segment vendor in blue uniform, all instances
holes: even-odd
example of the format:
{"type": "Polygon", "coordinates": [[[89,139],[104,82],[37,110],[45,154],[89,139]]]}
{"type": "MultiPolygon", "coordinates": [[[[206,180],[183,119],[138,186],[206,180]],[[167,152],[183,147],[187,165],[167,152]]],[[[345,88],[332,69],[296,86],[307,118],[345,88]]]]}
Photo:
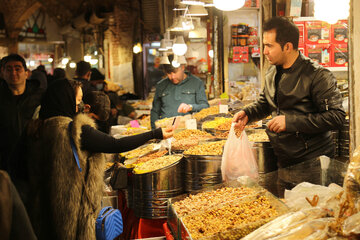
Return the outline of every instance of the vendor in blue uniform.
{"type": "MultiPolygon", "coordinates": [[[[197,112],[205,108],[209,107],[205,92],[205,89],[203,81],[185,70],[185,64],[181,64],[179,67],[175,67],[171,64],[163,64],[162,66],[167,77],[161,80],[157,83],[151,111],[151,127],[155,130],[155,121],[159,119],[188,114],[193,112],[197,112]]],[[[172,64],[173,55],[169,55],[169,60],[172,64]]]]}

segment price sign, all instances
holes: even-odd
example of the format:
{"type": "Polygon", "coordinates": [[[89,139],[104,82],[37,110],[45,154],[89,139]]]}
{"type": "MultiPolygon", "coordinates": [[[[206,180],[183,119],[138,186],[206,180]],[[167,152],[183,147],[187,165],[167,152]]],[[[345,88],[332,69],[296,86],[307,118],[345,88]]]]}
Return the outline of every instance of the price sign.
{"type": "Polygon", "coordinates": [[[186,129],[197,129],[197,124],[196,119],[188,119],[190,120],[186,120],[185,125],[186,129]]]}
{"type": "Polygon", "coordinates": [[[130,122],[130,126],[134,128],[139,128],[140,126],[137,120],[133,120],[131,121],[130,122]]]}
{"type": "Polygon", "coordinates": [[[224,113],[227,114],[228,112],[228,105],[220,104],[219,107],[219,111],[220,113],[224,113]]]}

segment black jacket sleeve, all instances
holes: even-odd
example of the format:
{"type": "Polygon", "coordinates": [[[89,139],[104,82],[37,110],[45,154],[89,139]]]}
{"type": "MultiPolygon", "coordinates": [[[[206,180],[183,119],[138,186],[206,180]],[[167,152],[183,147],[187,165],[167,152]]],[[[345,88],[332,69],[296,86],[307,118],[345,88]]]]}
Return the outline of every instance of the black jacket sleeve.
{"type": "Polygon", "coordinates": [[[249,123],[252,122],[254,122],[262,119],[266,117],[271,114],[271,112],[269,104],[265,96],[265,88],[260,95],[259,99],[254,103],[248,106],[247,106],[243,109],[248,117],[249,119],[249,123]]]}
{"type": "Polygon", "coordinates": [[[140,134],[121,138],[117,139],[109,135],[95,129],[88,125],[82,126],[81,141],[81,148],[90,152],[99,153],[119,153],[129,151],[138,147],[144,144],[148,141],[152,139],[163,139],[162,130],[159,128],[140,134]]]}
{"type": "Polygon", "coordinates": [[[316,73],[311,90],[311,94],[314,105],[318,108],[318,112],[309,112],[306,114],[285,114],[287,131],[291,132],[295,132],[297,131],[312,134],[340,128],[344,124],[345,120],[346,114],[342,106],[342,99],[341,94],[336,85],[336,80],[333,74],[328,69],[321,69],[316,73]]]}

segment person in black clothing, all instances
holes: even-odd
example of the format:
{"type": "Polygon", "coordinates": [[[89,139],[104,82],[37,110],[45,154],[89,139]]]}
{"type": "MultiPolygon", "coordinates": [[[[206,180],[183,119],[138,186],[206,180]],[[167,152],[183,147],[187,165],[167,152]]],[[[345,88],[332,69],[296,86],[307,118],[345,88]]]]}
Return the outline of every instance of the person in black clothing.
{"type": "Polygon", "coordinates": [[[100,209],[103,185],[103,174],[105,165],[103,153],[118,153],[131,150],[146,143],[148,140],[170,138],[173,134],[172,128],[159,128],[142,134],[116,139],[97,130],[94,121],[85,114],[76,114],[82,97],[82,89],[78,86],[75,93],[68,79],[61,79],[56,81],[49,85],[41,102],[41,108],[38,119],[31,122],[28,126],[20,152],[19,158],[27,162],[28,171],[29,194],[25,203],[36,234],[39,239],[78,239],[95,240],[95,229],[94,221],[100,209]],[[78,159],[74,156],[76,148],[78,159]]]}
{"type": "Polygon", "coordinates": [[[62,68],[55,68],[53,72],[53,75],[52,80],[62,79],[66,78],[66,73],[64,69],[62,68]]]}
{"type": "Polygon", "coordinates": [[[43,90],[39,88],[39,82],[31,80],[27,81],[28,73],[25,61],[19,54],[10,54],[2,59],[2,65],[1,69],[3,80],[0,79],[0,111],[1,115],[0,120],[0,169],[6,170],[15,182],[16,176],[12,176],[12,168],[16,167],[16,163],[11,161],[11,156],[28,121],[32,119],[35,110],[39,105],[43,90]]]}
{"type": "Polygon", "coordinates": [[[104,91],[105,81],[105,76],[96,68],[91,68],[91,74],[90,78],[91,90],[94,91],[104,91]]]}
{"type": "Polygon", "coordinates": [[[110,100],[109,98],[104,92],[100,91],[91,91],[91,92],[85,95],[83,99],[84,105],[84,112],[88,114],[90,117],[94,119],[97,125],[99,130],[105,133],[109,133],[110,127],[108,121],[110,114],[110,100]]]}
{"type": "Polygon", "coordinates": [[[244,128],[247,123],[259,120],[271,114],[273,119],[268,122],[266,131],[278,160],[279,196],[282,197],[285,188],[290,189],[302,182],[306,181],[316,184],[320,184],[320,173],[321,169],[318,157],[322,155],[333,157],[334,153],[334,144],[330,130],[340,128],[345,121],[345,112],[342,106],[342,99],[333,74],[328,70],[301,54],[298,49],[299,31],[294,23],[283,17],[274,17],[265,23],[263,36],[264,54],[271,65],[267,71],[264,88],[258,100],[254,103],[246,107],[235,115],[233,120],[239,128],[244,128]]]}
{"type": "Polygon", "coordinates": [[[76,77],[73,79],[79,81],[82,83],[82,90],[84,95],[91,91],[91,85],[89,81],[91,76],[91,67],[90,63],[83,61],[79,61],[76,65],[76,69],[75,71],[76,77]]]}
{"type": "Polygon", "coordinates": [[[9,176],[5,171],[0,170],[0,240],[21,240],[26,239],[31,240],[35,240],[37,239],[31,225],[28,215],[16,189],[9,176]]]}

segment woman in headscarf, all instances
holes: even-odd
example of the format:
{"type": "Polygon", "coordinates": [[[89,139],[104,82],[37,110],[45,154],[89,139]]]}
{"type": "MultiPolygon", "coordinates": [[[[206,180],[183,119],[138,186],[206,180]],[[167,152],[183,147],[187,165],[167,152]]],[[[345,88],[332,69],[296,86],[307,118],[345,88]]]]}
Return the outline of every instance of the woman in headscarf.
{"type": "Polygon", "coordinates": [[[82,98],[81,86],[71,85],[70,80],[62,79],[50,84],[43,98],[39,115],[40,119],[31,123],[28,128],[24,152],[27,159],[29,173],[30,193],[27,206],[34,229],[39,239],[79,239],[90,240],[95,239],[95,219],[99,211],[102,196],[104,161],[103,153],[117,153],[131,150],[145,143],[151,139],[164,139],[172,136],[172,129],[158,129],[137,135],[116,139],[97,130],[94,121],[85,114],[76,114],[82,98]],[[72,140],[79,157],[79,162],[75,161],[71,143],[72,140]]]}

